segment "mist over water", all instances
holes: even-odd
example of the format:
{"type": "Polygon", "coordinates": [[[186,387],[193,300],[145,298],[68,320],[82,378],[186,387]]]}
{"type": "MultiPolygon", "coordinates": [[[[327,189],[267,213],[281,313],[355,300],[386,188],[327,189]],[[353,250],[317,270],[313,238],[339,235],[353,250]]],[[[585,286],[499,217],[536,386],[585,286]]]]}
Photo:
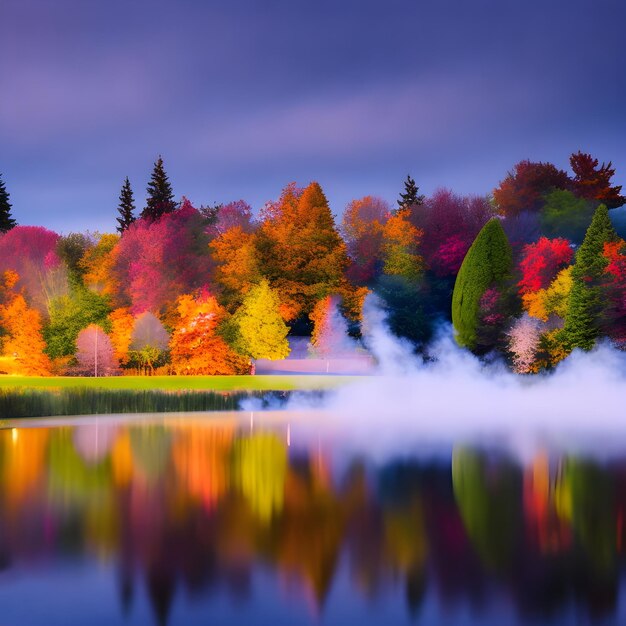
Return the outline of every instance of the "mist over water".
{"type": "Polygon", "coordinates": [[[412,353],[411,346],[391,333],[386,323],[385,314],[375,297],[368,297],[364,309],[363,335],[365,344],[375,357],[378,364],[377,374],[336,390],[323,399],[321,404],[297,395],[288,402],[287,409],[293,411],[315,407],[324,409],[331,419],[324,420],[323,430],[347,441],[375,456],[397,453],[398,449],[412,450],[416,446],[448,446],[460,441],[475,444],[504,446],[523,457],[532,455],[539,446],[573,449],[596,456],[603,456],[626,449],[626,354],[604,342],[588,353],[576,351],[552,372],[535,375],[515,375],[501,362],[486,363],[456,345],[451,327],[441,328],[430,350],[433,360],[425,363],[412,353]]]}

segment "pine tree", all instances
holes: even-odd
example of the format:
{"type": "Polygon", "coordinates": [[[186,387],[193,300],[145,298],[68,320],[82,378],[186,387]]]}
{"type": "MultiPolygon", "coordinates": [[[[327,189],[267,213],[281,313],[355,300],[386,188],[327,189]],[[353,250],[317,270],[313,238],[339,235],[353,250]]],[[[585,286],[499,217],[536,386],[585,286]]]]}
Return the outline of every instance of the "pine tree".
{"type": "Polygon", "coordinates": [[[424,195],[419,194],[419,189],[414,180],[410,175],[407,175],[407,179],[404,183],[405,189],[404,193],[401,193],[397,202],[399,209],[403,209],[422,205],[424,200],[424,195]]]}
{"type": "Polygon", "coordinates": [[[16,226],[16,222],[11,215],[11,210],[12,206],[9,201],[9,196],[4,183],[0,175],[0,233],[5,233],[16,226]]]}
{"type": "Polygon", "coordinates": [[[141,213],[141,217],[151,220],[156,220],[165,214],[174,212],[176,205],[171,184],[164,169],[163,160],[160,155],[158,159],[155,163],[150,183],[148,184],[147,191],[148,196],[146,206],[141,213]]]}
{"type": "Polygon", "coordinates": [[[592,348],[600,332],[600,324],[604,306],[602,294],[602,280],[608,260],[603,254],[605,243],[617,241],[618,237],[609,217],[607,205],[600,205],[596,210],[583,242],[576,254],[576,261],[572,271],[573,282],[561,338],[565,346],[570,350],[577,347],[587,350],[592,348]]]}
{"type": "Polygon", "coordinates": [[[121,234],[128,229],[128,228],[136,219],[133,213],[135,209],[133,194],[128,177],[126,177],[120,193],[118,210],[120,217],[117,218],[118,226],[117,231],[121,234]]]}
{"type": "Polygon", "coordinates": [[[464,258],[455,283],[452,301],[452,321],[457,334],[456,339],[459,345],[474,349],[477,343],[477,333],[479,321],[479,313],[481,298],[487,289],[502,282],[510,273],[512,264],[512,250],[499,219],[493,218],[481,230],[464,258]]]}

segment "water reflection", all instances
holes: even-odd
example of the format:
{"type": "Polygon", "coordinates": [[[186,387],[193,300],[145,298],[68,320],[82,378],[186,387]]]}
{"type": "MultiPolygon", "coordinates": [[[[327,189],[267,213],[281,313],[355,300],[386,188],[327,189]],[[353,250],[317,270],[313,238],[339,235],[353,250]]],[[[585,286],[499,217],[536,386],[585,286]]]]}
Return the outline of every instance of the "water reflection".
{"type": "MultiPolygon", "coordinates": [[[[141,623],[140,595],[150,603],[153,623],[203,623],[221,597],[230,597],[231,607],[251,606],[255,623],[279,623],[275,607],[283,607],[282,620],[301,622],[347,623],[357,617],[362,623],[409,622],[416,617],[427,623],[455,623],[455,615],[464,614],[463,623],[523,623],[530,619],[557,624],[585,620],[616,619],[621,609],[619,583],[625,567],[626,461],[600,462],[539,451],[524,465],[503,453],[456,447],[450,458],[427,461],[409,458],[374,465],[365,458],[346,459],[340,443],[329,444],[288,442],[287,423],[263,429],[234,419],[166,419],[154,423],[97,421],[78,426],[12,428],[0,431],[0,589],[11,585],[20,572],[36,572],[50,583],[48,592],[66,594],[70,602],[73,590],[51,584],[58,572],[80,562],[76,575],[103,567],[116,582],[116,610],[106,623],[141,623]],[[202,607],[204,612],[184,613],[187,606],[202,607]]],[[[89,611],[109,601],[94,588],[89,611]]],[[[90,614],[83,614],[75,623],[86,623],[90,614]]]]}

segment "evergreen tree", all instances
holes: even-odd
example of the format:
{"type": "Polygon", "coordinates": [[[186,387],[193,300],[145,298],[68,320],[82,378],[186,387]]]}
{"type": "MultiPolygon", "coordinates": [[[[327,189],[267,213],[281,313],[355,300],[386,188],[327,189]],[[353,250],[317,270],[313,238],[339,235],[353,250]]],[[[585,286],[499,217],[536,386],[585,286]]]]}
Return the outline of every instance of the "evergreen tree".
{"type": "Polygon", "coordinates": [[[148,184],[147,191],[148,196],[146,206],[141,213],[141,217],[151,220],[156,220],[165,214],[174,212],[176,205],[171,184],[164,169],[163,160],[160,155],[158,159],[155,163],[150,183],[148,184]]]}
{"type": "Polygon", "coordinates": [[[457,334],[456,339],[458,344],[472,349],[476,348],[480,305],[483,294],[492,286],[499,286],[510,273],[512,264],[512,249],[499,219],[493,218],[481,230],[464,258],[455,283],[452,300],[452,321],[457,334]]]}
{"type": "Polygon", "coordinates": [[[413,206],[418,206],[423,204],[424,199],[424,195],[419,194],[419,189],[414,180],[410,175],[407,175],[407,179],[404,183],[405,188],[404,193],[401,193],[397,203],[400,209],[409,208],[413,206]]]}
{"type": "Polygon", "coordinates": [[[602,283],[608,260],[603,254],[605,243],[617,241],[618,237],[610,220],[607,205],[600,205],[595,212],[582,244],[576,254],[576,261],[572,271],[573,282],[568,304],[564,327],[561,336],[564,344],[569,350],[578,347],[588,351],[592,348],[599,334],[600,324],[604,306],[602,294],[602,283]]]}
{"type": "Polygon", "coordinates": [[[16,226],[16,222],[11,215],[11,210],[12,206],[9,201],[9,196],[4,183],[0,175],[0,233],[4,233],[16,226]]]}
{"type": "Polygon", "coordinates": [[[120,217],[117,218],[118,225],[117,230],[121,235],[136,219],[133,213],[135,209],[133,194],[131,186],[128,177],[126,177],[120,193],[118,210],[120,217]]]}

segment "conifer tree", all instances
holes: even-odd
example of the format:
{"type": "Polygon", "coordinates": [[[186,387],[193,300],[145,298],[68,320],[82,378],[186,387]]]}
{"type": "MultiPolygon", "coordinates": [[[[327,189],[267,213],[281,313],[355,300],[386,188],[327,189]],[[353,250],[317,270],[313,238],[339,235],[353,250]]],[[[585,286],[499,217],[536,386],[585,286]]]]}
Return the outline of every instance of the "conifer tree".
{"type": "Polygon", "coordinates": [[[582,244],[576,254],[576,261],[572,271],[573,281],[564,326],[561,337],[568,350],[578,347],[588,351],[592,348],[599,334],[601,318],[603,310],[602,283],[605,268],[608,264],[608,259],[603,255],[604,244],[617,241],[618,237],[609,217],[607,205],[600,205],[595,212],[582,244]]]}
{"type": "Polygon", "coordinates": [[[498,286],[510,274],[512,262],[512,249],[499,219],[493,218],[481,230],[464,258],[455,283],[452,301],[452,321],[457,334],[456,339],[458,344],[472,349],[476,348],[480,305],[483,294],[494,285],[498,286]]]}
{"type": "Polygon", "coordinates": [[[423,205],[424,195],[419,194],[419,189],[414,180],[410,175],[407,175],[407,179],[404,183],[405,188],[404,193],[401,193],[397,202],[399,209],[406,209],[415,206],[423,205]]]}
{"type": "Polygon", "coordinates": [[[150,183],[148,184],[147,191],[148,197],[146,202],[146,206],[141,213],[141,218],[146,218],[153,221],[158,219],[165,214],[174,212],[176,205],[171,184],[164,169],[163,160],[160,155],[158,159],[155,163],[150,183]]]}
{"type": "Polygon", "coordinates": [[[120,193],[118,210],[120,217],[117,218],[118,226],[117,231],[121,234],[128,229],[128,228],[136,219],[133,213],[135,209],[133,194],[131,186],[128,177],[126,177],[120,193]]]}
{"type": "Polygon", "coordinates": [[[12,206],[9,201],[9,195],[0,174],[0,233],[5,233],[17,225],[11,214],[11,210],[12,206]]]}

